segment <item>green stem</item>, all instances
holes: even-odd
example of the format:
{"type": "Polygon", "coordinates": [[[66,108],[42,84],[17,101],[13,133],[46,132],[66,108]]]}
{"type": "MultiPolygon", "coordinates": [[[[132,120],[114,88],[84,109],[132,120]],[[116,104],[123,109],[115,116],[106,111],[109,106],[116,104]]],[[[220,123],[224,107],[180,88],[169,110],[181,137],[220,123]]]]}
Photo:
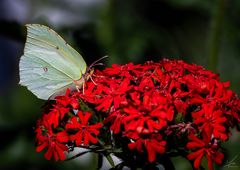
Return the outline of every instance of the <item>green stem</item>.
{"type": "Polygon", "coordinates": [[[221,41],[220,42],[221,38],[222,25],[224,16],[225,8],[225,1],[227,0],[217,0],[215,8],[213,12],[212,17],[210,31],[210,44],[209,55],[208,68],[213,71],[215,72],[217,71],[218,59],[218,54],[221,41]]]}
{"type": "Polygon", "coordinates": [[[90,152],[91,151],[85,151],[80,153],[79,153],[71,157],[66,159],[65,161],[68,161],[76,158],[90,152]]]}

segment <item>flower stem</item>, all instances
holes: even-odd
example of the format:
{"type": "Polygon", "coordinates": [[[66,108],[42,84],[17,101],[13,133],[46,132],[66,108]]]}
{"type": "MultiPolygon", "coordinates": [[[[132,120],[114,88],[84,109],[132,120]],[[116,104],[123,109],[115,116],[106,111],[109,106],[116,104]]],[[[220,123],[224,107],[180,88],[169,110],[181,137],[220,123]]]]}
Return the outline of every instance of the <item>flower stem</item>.
{"type": "Polygon", "coordinates": [[[212,18],[211,22],[210,29],[209,49],[209,53],[208,68],[213,71],[215,72],[217,71],[218,59],[218,54],[221,41],[221,36],[222,26],[225,9],[225,1],[227,0],[217,0],[216,5],[213,11],[212,18]]]}

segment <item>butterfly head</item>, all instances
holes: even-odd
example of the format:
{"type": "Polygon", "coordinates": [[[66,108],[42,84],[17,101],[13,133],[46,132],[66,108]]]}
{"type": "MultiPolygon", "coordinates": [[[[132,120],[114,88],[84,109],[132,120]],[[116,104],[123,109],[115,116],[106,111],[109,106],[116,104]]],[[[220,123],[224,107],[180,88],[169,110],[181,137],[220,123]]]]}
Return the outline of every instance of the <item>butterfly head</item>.
{"type": "Polygon", "coordinates": [[[96,83],[95,83],[92,77],[92,76],[94,72],[94,66],[101,65],[103,65],[103,63],[98,62],[103,59],[108,57],[109,56],[106,56],[102,57],[91,64],[87,69],[85,73],[82,73],[82,75],[80,79],[78,80],[73,80],[73,81],[76,86],[76,88],[79,92],[81,87],[84,94],[84,90],[85,82],[89,80],[89,77],[91,81],[96,85],[98,84],[96,83]]]}

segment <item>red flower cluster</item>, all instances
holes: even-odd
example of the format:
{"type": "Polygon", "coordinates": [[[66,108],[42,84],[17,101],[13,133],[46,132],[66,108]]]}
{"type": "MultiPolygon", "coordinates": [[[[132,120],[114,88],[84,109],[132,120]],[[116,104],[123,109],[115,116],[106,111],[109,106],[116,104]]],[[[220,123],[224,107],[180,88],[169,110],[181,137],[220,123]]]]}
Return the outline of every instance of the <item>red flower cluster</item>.
{"type": "Polygon", "coordinates": [[[147,162],[154,162],[158,161],[157,156],[169,153],[176,149],[184,153],[188,159],[192,161],[195,168],[199,168],[203,157],[206,156],[210,170],[213,169],[212,163],[221,164],[224,156],[221,152],[221,142],[225,141],[231,136],[231,129],[240,122],[240,101],[235,93],[228,89],[230,82],[221,82],[218,75],[201,67],[194,64],[189,64],[179,60],[168,60],[166,59],[159,62],[147,62],[142,65],[135,65],[131,63],[124,65],[115,65],[102,71],[97,71],[92,75],[93,81],[86,82],[84,92],[74,92],[71,96],[68,90],[65,96],[60,96],[56,98],[56,103],[47,115],[46,114],[38,124],[37,133],[37,146],[41,148],[48,146],[48,150],[54,150],[50,152],[58,156],[63,160],[62,152],[68,150],[61,145],[71,141],[76,146],[95,144],[100,140],[106,143],[109,139],[104,135],[99,137],[99,130],[102,125],[98,123],[103,121],[103,125],[113,137],[110,142],[115,143],[114,138],[115,135],[127,140],[125,144],[129,152],[137,152],[140,157],[147,152],[147,162]],[[82,105],[83,103],[91,108],[91,112],[84,112],[82,105]],[[98,120],[94,122],[89,121],[91,114],[95,114],[98,120]],[[67,140],[63,137],[67,133],[67,140]],[[60,126],[63,130],[57,131],[60,126]],[[43,123],[47,121],[50,126],[43,123]],[[61,135],[61,140],[57,135],[61,135]],[[78,100],[83,102],[79,104],[78,100]]]}
{"type": "Polygon", "coordinates": [[[86,112],[79,110],[78,111],[79,105],[78,99],[70,95],[70,90],[68,89],[65,96],[59,96],[55,98],[55,104],[52,105],[51,108],[47,108],[47,112],[43,116],[38,122],[35,132],[36,132],[36,142],[37,148],[35,149],[39,152],[46,148],[48,148],[45,154],[45,158],[50,160],[53,155],[56,162],[59,158],[61,160],[65,160],[66,158],[64,151],[68,152],[70,147],[69,143],[74,143],[74,146],[87,146],[90,144],[94,144],[98,142],[96,138],[99,133],[99,129],[102,127],[102,123],[90,124],[89,120],[91,117],[91,113],[86,111],[86,112]],[[69,147],[66,147],[68,143],[69,147]]]}

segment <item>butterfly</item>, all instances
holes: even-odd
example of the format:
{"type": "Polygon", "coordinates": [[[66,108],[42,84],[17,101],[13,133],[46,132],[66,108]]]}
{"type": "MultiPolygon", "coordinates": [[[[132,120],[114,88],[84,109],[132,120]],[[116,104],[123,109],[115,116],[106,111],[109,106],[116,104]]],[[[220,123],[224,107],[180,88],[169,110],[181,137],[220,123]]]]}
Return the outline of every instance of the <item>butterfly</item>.
{"type": "Polygon", "coordinates": [[[20,59],[19,68],[20,80],[19,84],[25,86],[34,94],[39,98],[45,100],[51,99],[55,96],[63,93],[67,88],[74,89],[74,88],[78,89],[84,84],[86,79],[90,76],[91,77],[92,72],[91,68],[96,62],[91,65],[91,67],[87,67],[86,63],[82,56],[74,49],[70,45],[66,43],[64,39],[58,35],[55,31],[46,26],[37,24],[27,24],[27,36],[23,54],[20,59]]]}

